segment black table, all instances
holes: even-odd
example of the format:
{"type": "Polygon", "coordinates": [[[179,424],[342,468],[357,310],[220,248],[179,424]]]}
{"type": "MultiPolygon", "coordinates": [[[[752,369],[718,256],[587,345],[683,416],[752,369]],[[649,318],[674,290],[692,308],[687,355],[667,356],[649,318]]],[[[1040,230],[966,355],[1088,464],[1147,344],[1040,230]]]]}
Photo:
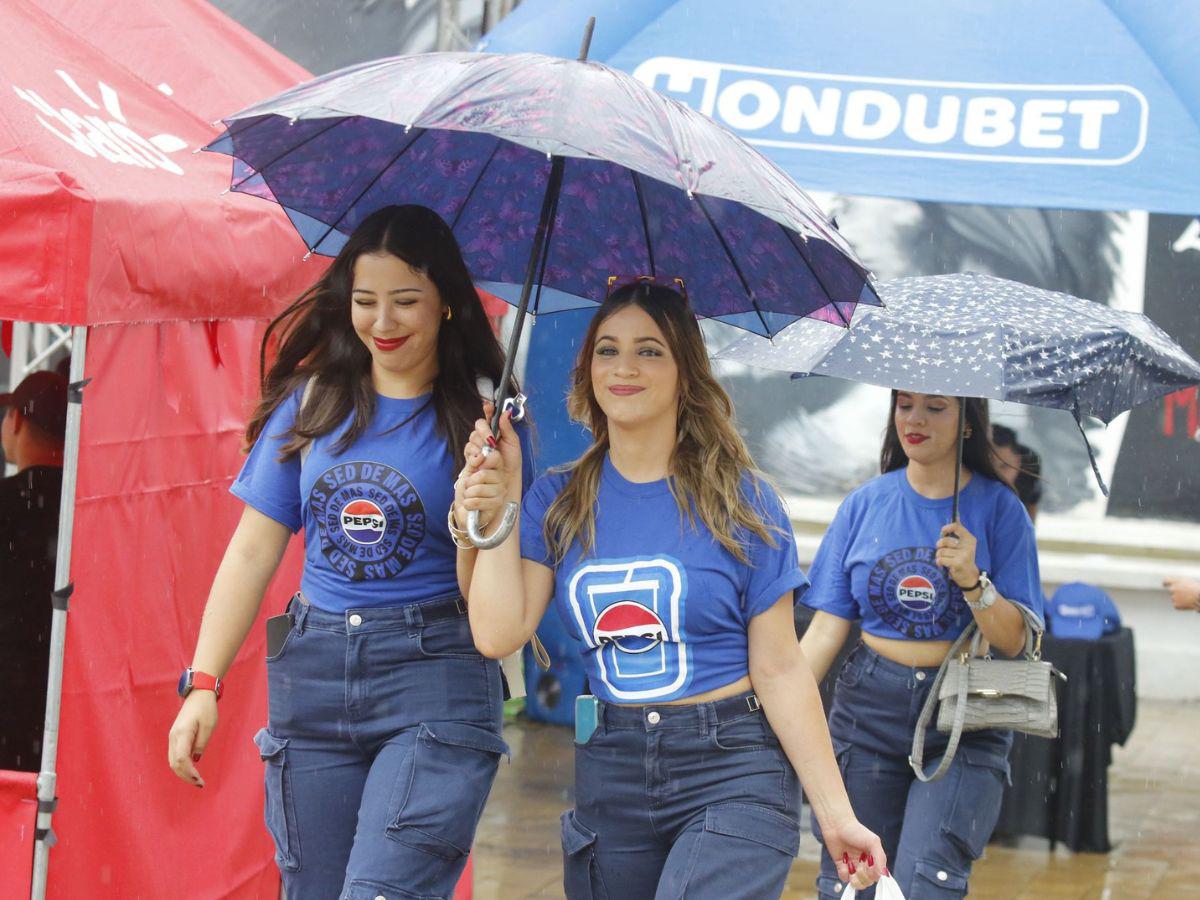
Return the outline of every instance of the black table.
{"type": "Polygon", "coordinates": [[[1060,736],[1052,740],[1016,734],[1011,756],[1012,786],[1007,790],[994,838],[1028,835],[1049,838],[1052,847],[1060,842],[1073,852],[1108,852],[1111,848],[1108,836],[1108,772],[1114,744],[1123,745],[1133,731],[1136,715],[1135,653],[1132,629],[1126,628],[1094,641],[1044,638],[1042,654],[1069,678],[1058,688],[1060,736]]]}

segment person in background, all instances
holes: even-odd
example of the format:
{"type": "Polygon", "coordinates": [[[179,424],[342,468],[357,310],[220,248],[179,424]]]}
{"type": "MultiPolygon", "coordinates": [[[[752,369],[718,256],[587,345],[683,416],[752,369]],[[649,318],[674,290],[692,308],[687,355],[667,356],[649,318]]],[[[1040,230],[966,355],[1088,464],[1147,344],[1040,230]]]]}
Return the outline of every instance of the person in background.
{"type": "Polygon", "coordinates": [[[1018,441],[1015,431],[1004,425],[992,424],[992,436],[998,474],[1002,480],[1015,490],[1032,521],[1036,521],[1037,514],[1043,491],[1041,458],[1035,451],[1018,441]]]}
{"type": "Polygon", "coordinates": [[[18,472],[0,481],[0,694],[0,769],[33,771],[39,768],[44,719],[52,608],[50,600],[54,585],[67,405],[67,380],[54,372],[40,371],[28,375],[12,393],[0,395],[0,405],[4,408],[0,434],[5,458],[18,472]]]}

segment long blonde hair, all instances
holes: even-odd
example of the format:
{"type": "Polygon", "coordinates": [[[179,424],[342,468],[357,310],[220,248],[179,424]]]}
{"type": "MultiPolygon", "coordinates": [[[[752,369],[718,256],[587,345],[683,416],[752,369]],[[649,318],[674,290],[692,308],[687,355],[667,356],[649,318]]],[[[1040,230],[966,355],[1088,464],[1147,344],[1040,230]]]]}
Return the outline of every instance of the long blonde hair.
{"type": "Polygon", "coordinates": [[[604,301],[589,325],[573,370],[566,406],[572,419],[592,431],[593,445],[577,459],[563,468],[570,473],[567,483],[548,509],[542,525],[547,546],[558,563],[577,539],[587,554],[593,550],[595,539],[595,507],[604,460],[609,448],[608,420],[596,400],[591,379],[591,364],[598,330],[604,321],[627,306],[636,306],[650,316],[662,332],[678,368],[680,392],[676,442],[670,462],[669,486],[685,522],[693,524],[697,515],[719,543],[744,564],[749,561],[743,536],[748,530],[774,546],[773,527],[765,523],[753,504],[768,487],[734,424],[732,402],[712,373],[701,330],[684,296],[669,288],[644,282],[620,288],[604,301]],[[746,475],[750,483],[753,496],[747,496],[746,475]]]}

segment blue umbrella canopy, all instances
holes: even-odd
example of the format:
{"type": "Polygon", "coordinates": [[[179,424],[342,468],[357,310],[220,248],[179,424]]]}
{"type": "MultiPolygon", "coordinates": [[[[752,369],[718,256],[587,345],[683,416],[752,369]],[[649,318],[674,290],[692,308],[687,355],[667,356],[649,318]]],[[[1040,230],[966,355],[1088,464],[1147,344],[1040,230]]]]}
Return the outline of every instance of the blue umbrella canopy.
{"type": "Polygon", "coordinates": [[[720,351],[715,358],[804,375],[824,375],[914,392],[985,398],[1069,410],[1079,422],[1084,414],[1107,422],[1131,407],[1200,382],[1200,365],[1145,315],[987,275],[964,273],[892,280],[876,285],[887,309],[859,308],[851,329],[837,329],[818,322],[796,322],[769,342],[742,337],[720,351]]]}
{"type": "Polygon", "coordinates": [[[436,53],[388,59],[351,67],[308,82],[227,118],[225,134],[207,148],[236,157],[233,188],[281,203],[312,251],[333,256],[363,217],[387,204],[416,202],[437,210],[453,228],[472,273],[485,287],[510,301],[529,275],[539,242],[539,213],[548,194],[553,196],[530,312],[577,308],[603,299],[608,276],[649,274],[683,278],[696,312],[766,336],[805,316],[846,323],[858,302],[877,303],[866,270],[809,197],[775,165],[714,121],[602,64],[529,54],[436,53]]]}

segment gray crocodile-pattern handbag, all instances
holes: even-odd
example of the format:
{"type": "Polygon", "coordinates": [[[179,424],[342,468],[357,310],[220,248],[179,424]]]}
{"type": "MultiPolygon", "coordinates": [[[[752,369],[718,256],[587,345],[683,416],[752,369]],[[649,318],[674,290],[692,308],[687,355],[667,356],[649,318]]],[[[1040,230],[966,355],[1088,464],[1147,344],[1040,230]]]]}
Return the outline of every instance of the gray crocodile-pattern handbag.
{"type": "Polygon", "coordinates": [[[937,674],[916,725],[909,762],[917,777],[927,783],[945,774],[954,758],[963,731],[994,729],[1012,730],[1048,738],[1058,736],[1057,702],[1054,678],[1067,678],[1041,657],[1042,626],[1024,606],[1014,603],[1025,619],[1026,640],[1023,659],[997,659],[977,656],[983,636],[973,621],[951,647],[937,674]],[[951,734],[946,750],[934,773],[926,775],[924,771],[924,746],[926,729],[938,701],[937,730],[951,734]]]}

